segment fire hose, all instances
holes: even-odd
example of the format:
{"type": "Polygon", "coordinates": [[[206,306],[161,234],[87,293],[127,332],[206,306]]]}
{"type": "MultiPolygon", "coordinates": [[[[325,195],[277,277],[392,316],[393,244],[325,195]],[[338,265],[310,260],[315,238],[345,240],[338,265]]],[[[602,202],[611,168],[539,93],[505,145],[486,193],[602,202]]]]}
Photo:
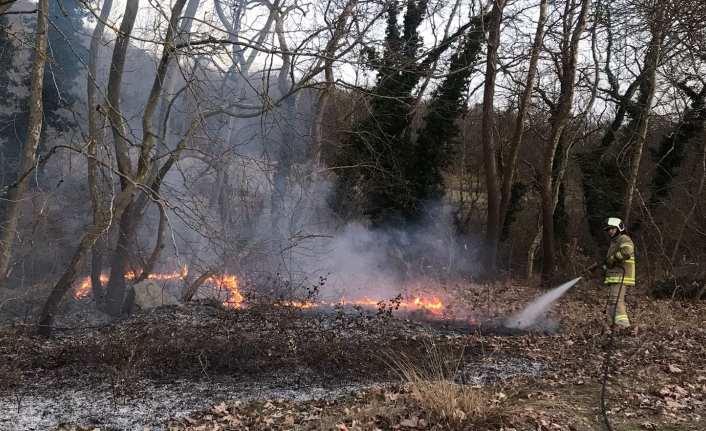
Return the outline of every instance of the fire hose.
{"type": "MultiPolygon", "coordinates": [[[[606,387],[611,363],[611,359],[614,347],[614,338],[616,325],[615,320],[617,313],[617,303],[622,293],[625,274],[625,269],[623,266],[619,266],[622,271],[619,290],[615,299],[615,304],[613,304],[609,340],[606,349],[606,354],[604,360],[604,372],[601,387],[601,394],[600,396],[602,416],[607,429],[607,431],[613,431],[608,418],[605,403],[606,387]]],[[[589,272],[593,272],[599,265],[593,265],[585,271],[581,277],[585,277],[589,272]]],[[[609,299],[609,307],[610,305],[610,297],[609,299]]]]}
{"type": "Polygon", "coordinates": [[[617,304],[624,288],[625,268],[620,266],[622,273],[620,285],[617,296],[613,305],[612,311],[610,333],[609,341],[606,349],[606,353],[604,363],[604,373],[602,381],[601,396],[601,409],[603,418],[608,431],[613,431],[608,418],[605,405],[606,384],[608,379],[612,353],[614,348],[614,338],[616,325],[615,320],[617,313],[617,304]]]}

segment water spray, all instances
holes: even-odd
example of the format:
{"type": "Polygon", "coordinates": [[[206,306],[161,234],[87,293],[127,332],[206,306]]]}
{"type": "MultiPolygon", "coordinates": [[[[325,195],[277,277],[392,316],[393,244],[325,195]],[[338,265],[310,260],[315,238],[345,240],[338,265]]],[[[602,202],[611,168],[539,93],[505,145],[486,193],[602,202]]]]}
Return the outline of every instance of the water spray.
{"type": "MultiPolygon", "coordinates": [[[[592,265],[583,272],[581,276],[567,282],[543,295],[531,304],[520,313],[508,319],[505,324],[508,328],[526,329],[533,326],[538,317],[544,313],[547,309],[567,291],[581,280],[598,269],[602,265],[597,263],[592,265]]],[[[604,370],[602,381],[600,398],[602,415],[607,431],[613,431],[612,427],[609,421],[605,405],[606,388],[611,362],[612,354],[614,347],[615,323],[615,319],[617,312],[617,303],[612,308],[610,335],[603,366],[604,370]]],[[[625,276],[625,269],[621,267],[622,273],[617,299],[622,294],[623,284],[625,276]]]]}
{"type": "Polygon", "coordinates": [[[557,300],[567,291],[581,280],[597,269],[600,264],[593,264],[582,273],[582,275],[559,286],[551,290],[540,297],[522,311],[522,312],[511,317],[505,322],[505,326],[509,328],[522,329],[527,329],[533,326],[538,318],[557,300]]]}

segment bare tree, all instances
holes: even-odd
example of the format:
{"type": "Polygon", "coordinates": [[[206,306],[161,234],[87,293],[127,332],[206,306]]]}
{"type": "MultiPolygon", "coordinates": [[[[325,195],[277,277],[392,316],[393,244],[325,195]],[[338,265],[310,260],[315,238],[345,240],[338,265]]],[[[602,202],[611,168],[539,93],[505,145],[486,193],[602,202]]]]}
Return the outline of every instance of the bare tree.
{"type": "Polygon", "coordinates": [[[511,144],[503,172],[499,218],[499,226],[501,230],[504,225],[510,203],[511,191],[519,153],[525,130],[525,124],[528,110],[531,104],[532,96],[536,79],[538,62],[544,36],[544,30],[547,18],[547,10],[548,0],[541,0],[539,8],[539,16],[533,44],[531,48],[525,88],[520,97],[516,122],[511,144]]]}
{"type": "MultiPolygon", "coordinates": [[[[112,125],[116,155],[118,159],[118,171],[122,186],[120,193],[111,202],[111,207],[98,221],[93,223],[89,229],[83,236],[66,270],[52,290],[41,313],[37,331],[38,335],[49,336],[56,311],[62,299],[71,286],[82,267],[86,257],[100,235],[111,226],[112,222],[120,217],[132,202],[139,187],[143,186],[150,172],[151,162],[150,154],[154,146],[153,118],[162,89],[163,82],[173,55],[177,24],[186,0],[177,0],[171,12],[170,20],[164,40],[164,45],[153,84],[142,119],[143,133],[142,141],[138,145],[138,159],[137,170],[133,171],[129,155],[128,142],[120,105],[120,92],[126,55],[140,0],[128,0],[118,38],[116,39],[108,87],[108,112],[112,125]]],[[[187,139],[195,132],[199,119],[193,121],[184,139],[187,139]]]]}
{"type": "MultiPolygon", "coordinates": [[[[10,190],[7,207],[0,234],[0,283],[6,278],[11,270],[12,249],[23,204],[28,195],[28,182],[25,174],[34,168],[37,149],[40,141],[43,122],[43,110],[42,95],[48,35],[48,0],[39,0],[37,7],[37,24],[35,33],[34,58],[30,81],[29,123],[27,138],[21,153],[17,170],[17,177],[19,181],[16,187],[10,190]]],[[[4,6],[0,4],[0,12],[4,6]]],[[[13,3],[8,3],[7,8],[13,3]]]]}
{"type": "MultiPolygon", "coordinates": [[[[158,119],[158,134],[155,145],[157,149],[151,164],[150,173],[146,181],[146,187],[135,195],[134,201],[128,206],[121,216],[118,227],[116,248],[110,263],[110,275],[106,288],[105,303],[110,314],[119,314],[125,309],[131,308],[132,303],[130,295],[125,301],[126,285],[125,276],[130,258],[137,244],[136,236],[139,225],[150,204],[156,201],[160,212],[160,218],[156,245],[148,260],[149,265],[145,267],[137,277],[138,281],[148,277],[165,246],[163,241],[167,216],[158,194],[162,179],[184,148],[178,146],[173,150],[167,146],[170,137],[169,112],[174,101],[175,70],[177,61],[171,61],[167,69],[161,92],[158,119]],[[166,162],[161,164],[156,161],[166,158],[166,162]]],[[[188,53],[189,32],[200,0],[189,0],[184,15],[179,21],[179,26],[175,29],[176,35],[175,44],[184,45],[184,50],[188,53]]],[[[110,117],[115,141],[117,119],[110,117]]],[[[174,58],[178,57],[180,51],[174,51],[174,58]]],[[[117,156],[119,170],[121,156],[117,156]]],[[[108,98],[110,103],[111,95],[109,86],[108,98]]],[[[125,184],[121,179],[121,188],[125,184]]]]}
{"type": "MultiPolygon", "coordinates": [[[[99,52],[104,34],[107,19],[112,9],[113,0],[105,0],[101,8],[100,15],[93,32],[90,44],[87,83],[87,96],[89,131],[87,150],[87,178],[93,212],[93,223],[97,222],[104,217],[103,201],[100,194],[99,183],[98,143],[99,133],[99,107],[101,102],[97,99],[99,91],[97,79],[99,52]]],[[[105,292],[102,285],[101,276],[103,256],[101,247],[95,245],[92,250],[91,265],[91,279],[92,291],[95,298],[100,298],[104,296],[105,292]]]]}
{"type": "Polygon", "coordinates": [[[623,203],[623,222],[628,225],[631,212],[632,204],[636,186],[652,109],[653,102],[657,86],[657,69],[659,65],[665,33],[665,15],[669,0],[658,0],[655,5],[654,15],[650,19],[649,25],[652,38],[648,46],[645,60],[641,90],[645,99],[643,107],[640,113],[634,137],[634,147],[628,182],[623,203]]]}
{"type": "Polygon", "coordinates": [[[591,0],[567,1],[564,11],[563,20],[563,36],[562,40],[559,75],[560,93],[556,108],[555,120],[550,130],[547,145],[544,152],[541,176],[542,225],[543,229],[542,242],[543,253],[542,268],[542,283],[548,283],[554,272],[555,257],[554,236],[554,204],[553,183],[554,161],[558,145],[562,134],[570,119],[575,92],[576,82],[576,74],[579,57],[579,45],[583,31],[586,27],[591,0]],[[578,16],[574,16],[576,7],[580,7],[578,16]]]}
{"type": "Polygon", "coordinates": [[[334,87],[334,72],[333,74],[334,57],[339,44],[344,34],[350,16],[358,3],[358,0],[348,0],[341,13],[333,24],[333,33],[323,52],[325,80],[325,84],[318,101],[314,123],[312,151],[315,166],[320,167],[321,161],[323,118],[328,106],[329,100],[334,87]]]}
{"type": "Polygon", "coordinates": [[[506,0],[493,0],[493,9],[489,12],[488,27],[488,42],[484,89],[481,138],[482,142],[487,192],[487,222],[485,242],[485,263],[484,267],[487,274],[492,274],[495,270],[497,251],[500,234],[500,195],[496,154],[496,146],[494,142],[495,124],[495,111],[494,103],[498,56],[498,50],[500,42],[500,29],[506,0]]]}

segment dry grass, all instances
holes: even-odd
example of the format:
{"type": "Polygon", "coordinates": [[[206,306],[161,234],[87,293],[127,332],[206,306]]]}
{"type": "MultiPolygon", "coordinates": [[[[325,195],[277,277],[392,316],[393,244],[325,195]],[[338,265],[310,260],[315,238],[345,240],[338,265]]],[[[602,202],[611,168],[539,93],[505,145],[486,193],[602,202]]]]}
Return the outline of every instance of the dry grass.
{"type": "Polygon", "coordinates": [[[506,402],[508,396],[492,388],[457,383],[456,380],[463,365],[463,357],[454,356],[435,344],[427,343],[427,354],[423,365],[419,365],[403,356],[390,357],[390,363],[404,381],[406,391],[410,393],[418,409],[425,412],[433,422],[437,422],[449,430],[488,429],[500,429],[505,419],[512,415],[511,408],[506,402]]]}

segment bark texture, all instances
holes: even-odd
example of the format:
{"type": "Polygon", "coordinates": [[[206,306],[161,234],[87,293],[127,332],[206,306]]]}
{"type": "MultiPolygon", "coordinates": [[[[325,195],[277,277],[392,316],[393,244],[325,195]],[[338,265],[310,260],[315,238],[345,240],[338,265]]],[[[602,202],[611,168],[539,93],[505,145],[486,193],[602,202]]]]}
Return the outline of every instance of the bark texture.
{"type": "Polygon", "coordinates": [[[23,204],[28,196],[28,180],[22,175],[33,168],[37,150],[40,140],[43,123],[43,102],[42,95],[48,36],[48,12],[49,4],[48,0],[39,0],[37,7],[37,23],[34,47],[34,59],[30,79],[29,125],[27,138],[21,153],[17,170],[17,176],[21,180],[17,186],[9,191],[5,219],[2,224],[0,234],[0,283],[6,278],[11,270],[12,249],[23,204]]]}

